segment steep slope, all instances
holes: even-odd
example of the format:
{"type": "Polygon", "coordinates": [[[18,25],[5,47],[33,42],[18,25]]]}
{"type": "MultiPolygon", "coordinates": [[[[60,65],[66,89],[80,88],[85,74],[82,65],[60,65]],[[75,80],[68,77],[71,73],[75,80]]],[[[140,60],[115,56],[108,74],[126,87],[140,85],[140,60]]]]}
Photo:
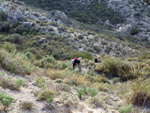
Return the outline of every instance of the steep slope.
{"type": "MultiPolygon", "coordinates": [[[[3,92],[1,93],[6,94],[14,98],[15,99],[11,106],[7,111],[7,113],[48,113],[78,113],[87,113],[91,112],[94,113],[98,113],[102,112],[103,113],[109,111],[107,112],[114,111],[115,113],[119,113],[118,112],[115,108],[119,106],[121,100],[113,94],[105,92],[100,92],[98,95],[104,98],[104,102],[105,101],[108,103],[104,106],[107,106],[107,109],[102,107],[100,107],[96,109],[89,107],[87,103],[77,100],[75,100],[79,103],[73,102],[73,106],[71,103],[72,100],[66,100],[68,103],[65,103],[65,101],[65,99],[63,104],[62,99],[67,97],[67,95],[69,96],[74,95],[74,99],[76,97],[77,93],[74,89],[71,88],[72,91],[67,93],[66,97],[61,97],[64,92],[62,91],[60,85],[64,85],[60,83],[55,83],[55,82],[50,80],[48,77],[44,76],[42,76],[42,80],[43,78],[45,81],[46,86],[44,87],[48,87],[48,90],[53,90],[57,92],[60,91],[62,92],[56,96],[51,106],[45,101],[38,101],[37,96],[36,98],[36,93],[39,93],[42,89],[35,85],[36,84],[36,80],[38,76],[39,75],[36,75],[26,76],[26,78],[17,76],[18,75],[13,76],[9,73],[1,69],[0,72],[0,73],[4,73],[4,75],[0,75],[0,77],[5,77],[5,78],[9,77],[11,79],[20,79],[24,80],[25,84],[20,89],[20,91],[11,90],[6,88],[4,89],[0,85],[0,92],[3,92]],[[31,102],[33,106],[31,110],[26,109],[22,108],[20,103],[27,102],[31,102]],[[110,96],[109,100],[105,100],[106,96],[110,96]],[[67,104],[68,104],[68,108],[67,105],[67,104]],[[59,87],[60,89],[58,89],[59,87]],[[52,86],[49,86],[50,85],[52,86]]],[[[68,97],[71,98],[73,97],[68,97]]]]}
{"type": "Polygon", "coordinates": [[[77,1],[71,0],[54,0],[56,1],[50,0],[42,0],[44,1],[38,0],[39,1],[31,0],[20,0],[26,3],[49,11],[54,10],[59,10],[65,12],[68,16],[81,22],[87,23],[98,24],[98,23],[101,24],[107,20],[110,20],[111,23],[114,24],[123,22],[123,20],[122,16],[118,13],[112,12],[114,11],[106,7],[106,4],[102,2],[103,3],[97,4],[97,0],[75,0],[77,1]]]}
{"type": "Polygon", "coordinates": [[[136,56],[140,54],[143,54],[147,52],[147,50],[145,46],[146,44],[139,41],[133,37],[129,36],[128,37],[122,34],[115,34],[115,32],[108,30],[103,27],[99,28],[100,27],[90,26],[90,27],[86,25],[70,19],[62,12],[58,11],[47,12],[39,9],[28,8],[23,5],[19,5],[12,2],[3,1],[0,5],[0,9],[3,10],[1,14],[7,17],[5,20],[0,22],[1,26],[0,30],[2,34],[1,39],[2,45],[6,41],[16,44],[19,51],[27,52],[29,51],[33,53],[33,54],[52,55],[57,59],[67,59],[71,58],[75,55],[84,57],[89,59],[93,55],[97,55],[105,53],[105,54],[112,55],[117,57],[136,56]],[[100,32],[95,32],[89,30],[91,29],[97,29],[98,27],[100,32]],[[6,33],[9,35],[7,36],[2,33],[6,33]],[[15,32],[19,35],[14,35],[15,32]]]}
{"type": "Polygon", "coordinates": [[[89,0],[91,1],[79,0],[74,1],[70,0],[54,0],[56,1],[50,0],[45,0],[41,1],[41,0],[36,1],[32,0],[20,0],[26,3],[49,11],[52,10],[59,10],[64,12],[70,17],[82,22],[90,24],[102,24],[110,26],[115,30],[119,32],[121,32],[135,35],[139,38],[146,41],[149,41],[149,33],[150,35],[149,28],[149,22],[150,18],[149,14],[150,10],[150,6],[148,4],[149,1],[139,0],[106,0],[108,1],[100,0],[89,0]]]}

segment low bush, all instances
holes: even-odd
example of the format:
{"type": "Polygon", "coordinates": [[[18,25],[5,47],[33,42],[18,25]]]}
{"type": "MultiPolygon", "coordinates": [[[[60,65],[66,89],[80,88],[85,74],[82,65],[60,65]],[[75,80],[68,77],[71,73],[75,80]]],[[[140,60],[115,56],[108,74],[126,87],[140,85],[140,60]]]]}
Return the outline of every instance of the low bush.
{"type": "Polygon", "coordinates": [[[1,50],[0,53],[0,62],[2,66],[3,67],[9,71],[13,73],[20,74],[30,74],[31,70],[32,72],[33,66],[28,58],[23,54],[14,52],[10,53],[4,50],[1,50]]]}
{"type": "Polygon", "coordinates": [[[10,52],[16,51],[16,45],[8,42],[4,42],[2,46],[2,48],[3,48],[10,52]]]}
{"type": "Polygon", "coordinates": [[[5,95],[0,92],[0,101],[4,106],[9,107],[10,105],[14,100],[15,99],[10,96],[6,95],[5,95]]]}
{"type": "Polygon", "coordinates": [[[57,79],[56,78],[55,83],[63,83],[63,80],[61,79],[57,79]]]}
{"type": "Polygon", "coordinates": [[[70,78],[73,85],[80,86],[86,85],[89,81],[88,80],[87,81],[85,77],[78,75],[72,75],[72,77],[70,78]]]}
{"type": "Polygon", "coordinates": [[[6,21],[7,19],[7,13],[2,10],[0,10],[0,21],[6,21]]]}
{"type": "Polygon", "coordinates": [[[5,38],[5,42],[6,41],[17,44],[21,44],[22,40],[23,42],[24,37],[18,34],[13,34],[8,36],[5,38]]]}
{"type": "Polygon", "coordinates": [[[30,52],[26,52],[25,55],[28,59],[30,59],[32,55],[32,53],[30,52]]]}
{"type": "Polygon", "coordinates": [[[83,88],[77,88],[77,94],[80,99],[83,99],[81,98],[85,95],[91,95],[89,96],[94,97],[98,94],[98,90],[95,88],[89,88],[85,86],[81,87],[83,88]]]}
{"type": "Polygon", "coordinates": [[[20,107],[27,110],[31,110],[33,107],[33,103],[28,101],[24,101],[20,103],[20,107]]]}
{"type": "Polygon", "coordinates": [[[71,90],[71,89],[69,85],[61,83],[62,84],[57,84],[55,88],[56,88],[57,92],[63,92],[61,91],[70,92],[71,90]]]}
{"type": "Polygon", "coordinates": [[[60,79],[64,79],[66,75],[65,74],[63,71],[59,70],[48,70],[47,73],[48,78],[49,77],[53,80],[60,79]]]}
{"type": "Polygon", "coordinates": [[[94,88],[90,88],[92,89],[89,89],[89,92],[90,96],[94,97],[98,94],[98,90],[94,88]]]}
{"type": "Polygon", "coordinates": [[[107,78],[99,76],[98,77],[92,76],[86,76],[86,79],[92,82],[93,83],[97,82],[100,83],[106,83],[110,84],[110,83],[107,78]]]}
{"type": "Polygon", "coordinates": [[[135,35],[139,33],[139,30],[135,29],[132,29],[130,32],[131,35],[135,35]]]}
{"type": "Polygon", "coordinates": [[[71,94],[65,92],[60,95],[60,99],[58,99],[66,105],[66,106],[71,107],[76,107],[78,105],[79,101],[79,99],[77,95],[71,94]]]}
{"type": "Polygon", "coordinates": [[[17,79],[12,79],[5,76],[0,76],[0,86],[4,87],[2,88],[7,88],[13,90],[18,90],[19,91],[21,86],[23,86],[24,82],[22,79],[19,79],[15,80],[17,79]]]}
{"type": "Polygon", "coordinates": [[[51,67],[53,66],[48,66],[50,63],[54,63],[55,61],[56,60],[52,57],[48,56],[46,57],[41,60],[41,65],[44,67],[49,68],[47,67],[51,67]]]}
{"type": "Polygon", "coordinates": [[[53,102],[54,96],[55,96],[55,92],[51,90],[44,90],[40,91],[37,98],[39,99],[37,100],[45,100],[50,103],[53,102]]]}
{"type": "Polygon", "coordinates": [[[114,77],[120,77],[122,79],[128,78],[129,77],[125,75],[130,74],[130,72],[131,66],[125,62],[119,59],[117,59],[110,57],[104,57],[102,60],[102,62],[96,66],[96,71],[107,75],[110,74],[114,77]]]}
{"type": "Polygon", "coordinates": [[[150,106],[150,92],[149,88],[150,90],[150,84],[149,86],[150,79],[143,80],[141,79],[136,80],[138,81],[133,81],[135,82],[131,84],[131,92],[128,98],[127,99],[128,103],[131,104],[132,104],[136,106],[146,107],[149,108],[150,106]]]}
{"type": "Polygon", "coordinates": [[[81,40],[84,39],[83,35],[79,35],[78,38],[79,39],[81,40]]]}
{"type": "Polygon", "coordinates": [[[106,92],[110,91],[109,86],[109,84],[105,83],[97,83],[97,82],[93,84],[92,87],[95,87],[97,90],[106,92]]]}
{"type": "Polygon", "coordinates": [[[63,62],[61,65],[62,69],[64,69],[68,67],[68,65],[67,64],[63,62]]]}
{"type": "Polygon", "coordinates": [[[45,86],[45,79],[43,78],[36,78],[36,86],[41,87],[39,88],[44,88],[45,86]]]}
{"type": "Polygon", "coordinates": [[[95,97],[90,97],[87,101],[87,102],[91,107],[95,108],[99,108],[100,107],[105,108],[105,104],[106,105],[104,101],[100,98],[97,96],[95,97]]]}
{"type": "Polygon", "coordinates": [[[18,88],[24,85],[24,80],[22,79],[17,79],[15,84],[18,88]]]}
{"type": "Polygon", "coordinates": [[[125,107],[120,107],[119,109],[119,113],[131,113],[132,111],[132,105],[129,105],[125,107]]]}

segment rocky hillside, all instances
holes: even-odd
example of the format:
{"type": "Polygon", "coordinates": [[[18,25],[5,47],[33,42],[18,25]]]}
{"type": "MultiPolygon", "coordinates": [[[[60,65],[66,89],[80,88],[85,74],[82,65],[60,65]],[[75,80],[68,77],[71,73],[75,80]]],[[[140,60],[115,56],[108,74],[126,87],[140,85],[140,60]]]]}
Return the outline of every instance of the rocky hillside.
{"type": "Polygon", "coordinates": [[[57,59],[68,59],[75,55],[84,57],[89,58],[93,55],[97,55],[105,53],[105,54],[112,55],[118,57],[136,56],[141,54],[145,54],[147,51],[147,43],[142,42],[135,38],[131,36],[126,36],[122,34],[117,34],[116,32],[108,30],[108,28],[103,26],[99,27],[95,26],[89,26],[76,21],[71,19],[63,12],[59,11],[55,11],[47,12],[43,10],[25,6],[24,3],[18,1],[12,2],[8,1],[4,1],[0,3],[1,15],[2,19],[0,23],[1,25],[0,32],[1,30],[1,41],[2,43],[6,41],[10,42],[15,44],[17,50],[24,52],[30,51],[34,54],[53,55],[57,59]],[[93,32],[98,28],[98,32],[93,32]],[[35,47],[38,51],[34,50],[35,52],[31,49],[35,49],[35,47]],[[6,33],[9,35],[5,36],[5,34],[6,33]]]}
{"type": "Polygon", "coordinates": [[[139,38],[146,41],[149,41],[149,25],[150,18],[149,14],[150,10],[150,6],[148,5],[149,1],[143,0],[106,0],[108,1],[100,0],[75,0],[77,1],[71,0],[54,0],[56,1],[48,0],[43,0],[42,2],[39,0],[38,1],[32,0],[20,0],[26,3],[49,11],[52,10],[59,10],[65,12],[68,16],[81,22],[87,23],[89,24],[93,23],[102,24],[110,26],[115,30],[118,32],[121,32],[135,35],[139,38]]]}

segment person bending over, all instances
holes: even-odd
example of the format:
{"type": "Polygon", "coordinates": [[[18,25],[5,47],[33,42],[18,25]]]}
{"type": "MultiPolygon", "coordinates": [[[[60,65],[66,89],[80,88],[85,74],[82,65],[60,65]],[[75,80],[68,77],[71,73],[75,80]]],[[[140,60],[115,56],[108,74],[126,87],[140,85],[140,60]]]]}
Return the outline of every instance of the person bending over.
{"type": "Polygon", "coordinates": [[[80,73],[81,69],[80,64],[80,60],[76,59],[78,58],[73,58],[70,65],[74,64],[73,65],[73,71],[78,64],[79,71],[80,73]]]}

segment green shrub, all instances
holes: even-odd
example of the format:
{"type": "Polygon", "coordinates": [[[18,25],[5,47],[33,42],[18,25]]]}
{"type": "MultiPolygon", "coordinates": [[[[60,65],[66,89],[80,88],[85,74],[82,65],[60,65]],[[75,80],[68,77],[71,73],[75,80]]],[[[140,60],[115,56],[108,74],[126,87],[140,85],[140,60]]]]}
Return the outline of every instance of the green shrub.
{"type": "Polygon", "coordinates": [[[55,59],[52,57],[49,56],[45,58],[45,61],[49,63],[54,63],[55,59]]]}
{"type": "Polygon", "coordinates": [[[10,78],[4,76],[0,76],[0,86],[4,87],[2,88],[7,88],[13,90],[17,90],[18,92],[20,88],[24,83],[25,82],[21,79],[16,79],[18,80],[10,78]]]}
{"type": "Polygon", "coordinates": [[[69,92],[71,91],[71,89],[69,85],[65,84],[61,83],[63,84],[58,84],[56,85],[56,89],[60,90],[62,93],[62,91],[69,92]]]}
{"type": "Polygon", "coordinates": [[[11,104],[14,100],[11,96],[5,95],[0,92],[0,102],[7,107],[11,104]]]}
{"type": "Polygon", "coordinates": [[[41,87],[39,88],[44,88],[45,86],[45,79],[43,78],[36,78],[36,86],[41,87]]]}
{"type": "Polygon", "coordinates": [[[8,42],[4,42],[3,46],[2,44],[2,48],[3,48],[10,52],[16,51],[16,45],[8,42]]]}
{"type": "Polygon", "coordinates": [[[92,89],[89,89],[90,96],[94,97],[95,96],[98,94],[98,90],[94,88],[90,88],[92,89]]]}
{"type": "Polygon", "coordinates": [[[101,63],[96,66],[96,71],[101,72],[99,73],[109,74],[113,75],[115,77],[116,76],[120,76],[118,77],[124,78],[125,76],[125,74],[129,73],[129,72],[131,68],[127,63],[121,60],[110,57],[105,57],[107,58],[103,58],[101,63]]]}
{"type": "Polygon", "coordinates": [[[81,40],[84,39],[83,35],[79,35],[78,38],[79,39],[81,40]]]}
{"type": "Polygon", "coordinates": [[[32,54],[36,54],[37,52],[38,51],[34,48],[29,48],[25,50],[27,51],[25,52],[31,52],[32,54]]]}
{"type": "Polygon", "coordinates": [[[5,12],[2,10],[0,10],[0,21],[6,21],[7,20],[7,16],[6,12],[5,12]]]}
{"type": "Polygon", "coordinates": [[[19,44],[23,41],[24,37],[18,34],[13,34],[9,36],[7,36],[5,40],[8,41],[12,43],[19,44]]]}
{"type": "Polygon", "coordinates": [[[97,82],[100,83],[105,83],[110,84],[110,83],[106,77],[97,76],[99,77],[91,76],[86,76],[87,80],[89,80],[93,83],[97,82]]]}
{"type": "Polygon", "coordinates": [[[63,70],[64,69],[68,67],[66,63],[63,62],[61,66],[63,70]]]}
{"type": "Polygon", "coordinates": [[[22,79],[17,79],[15,84],[16,84],[17,87],[20,87],[24,85],[24,80],[22,79]]]}
{"type": "Polygon", "coordinates": [[[48,67],[50,66],[45,66],[50,63],[54,63],[55,61],[56,60],[52,57],[48,56],[44,58],[41,60],[41,63],[43,67],[48,67]]]}
{"type": "Polygon", "coordinates": [[[132,111],[132,105],[129,105],[125,107],[120,107],[119,109],[119,113],[131,113],[132,111]]]}
{"type": "Polygon", "coordinates": [[[32,54],[31,52],[26,52],[25,55],[28,56],[26,57],[30,59],[32,54]]]}
{"type": "Polygon", "coordinates": [[[84,94],[82,89],[80,88],[77,89],[77,94],[80,99],[82,98],[83,94],[84,94]]]}
{"type": "Polygon", "coordinates": [[[44,90],[40,91],[40,93],[38,95],[38,100],[45,100],[50,103],[53,102],[54,96],[55,96],[55,92],[51,90],[44,90]]]}
{"type": "Polygon", "coordinates": [[[4,50],[1,50],[0,53],[0,62],[3,67],[11,72],[19,74],[28,74],[32,71],[33,67],[33,65],[31,63],[24,54],[13,52],[14,53],[10,53],[4,50]]]}
{"type": "Polygon", "coordinates": [[[40,54],[37,54],[36,57],[37,60],[40,60],[44,57],[40,54]]]}
{"type": "Polygon", "coordinates": [[[139,30],[135,29],[132,29],[130,32],[131,35],[135,35],[139,33],[139,30]]]}

